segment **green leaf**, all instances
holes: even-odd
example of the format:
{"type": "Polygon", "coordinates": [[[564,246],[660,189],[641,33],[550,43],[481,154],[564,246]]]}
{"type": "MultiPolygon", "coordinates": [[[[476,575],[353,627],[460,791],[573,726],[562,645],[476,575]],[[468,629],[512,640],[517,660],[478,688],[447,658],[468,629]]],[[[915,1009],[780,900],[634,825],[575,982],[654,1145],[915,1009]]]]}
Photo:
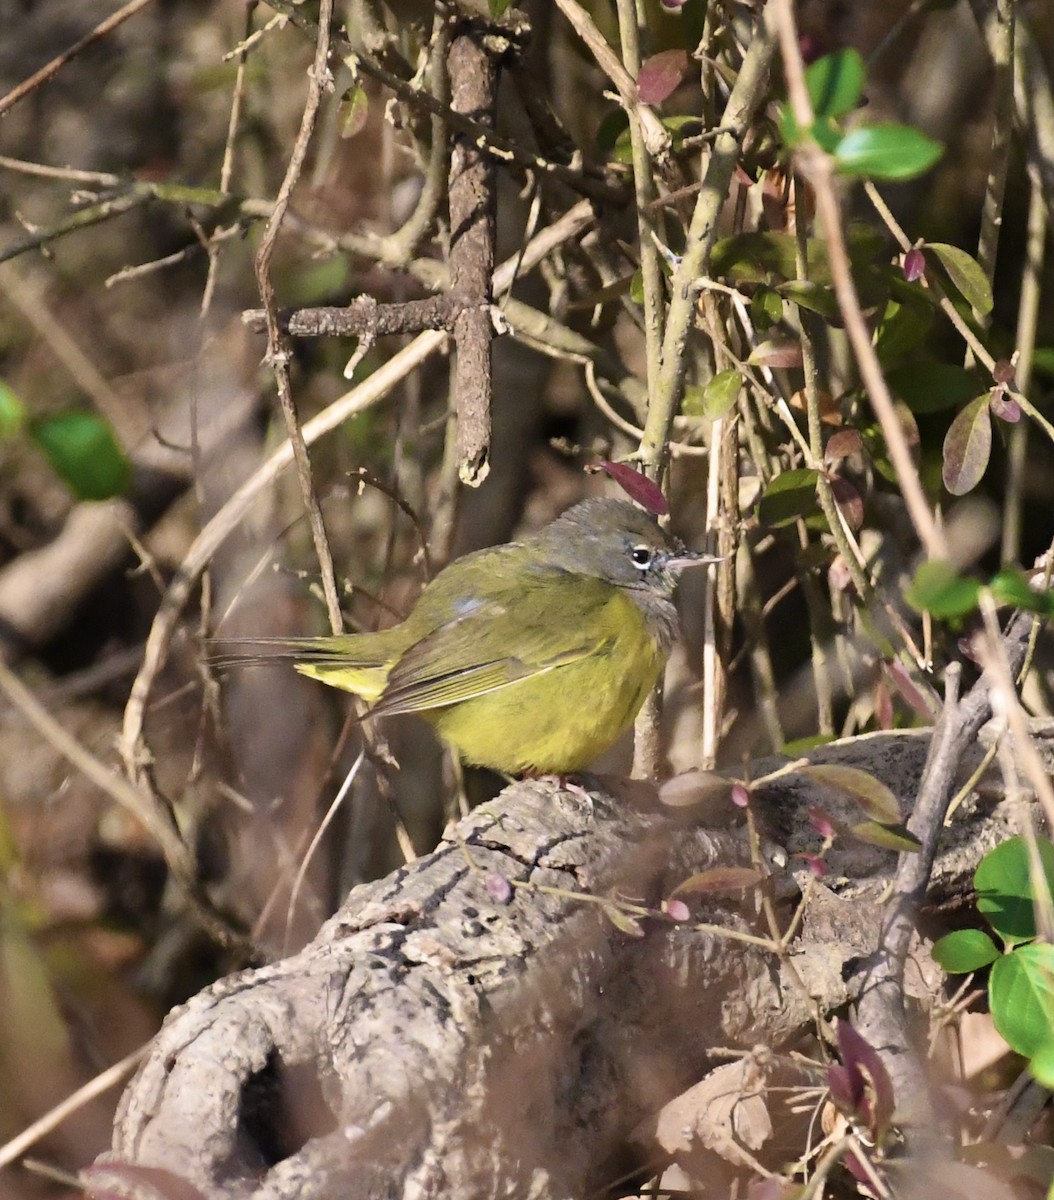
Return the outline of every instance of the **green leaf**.
{"type": "Polygon", "coordinates": [[[123,493],[131,481],[131,466],[108,424],[97,414],[86,411],[72,411],[32,422],[29,432],[41,448],[55,471],[80,500],[104,500],[123,493]]]}
{"type": "Polygon", "coordinates": [[[686,388],[681,410],[685,415],[700,416],[712,421],[724,417],[731,409],[736,402],[744,379],[738,370],[731,369],[717,373],[702,387],[686,388]]]}
{"type": "Polygon", "coordinates": [[[927,612],[940,619],[958,618],[976,608],[981,585],[975,580],[961,575],[949,563],[938,560],[921,563],[905,593],[905,600],[919,612],[927,612]]]}
{"type": "Polygon", "coordinates": [[[816,469],[800,468],[779,474],[766,487],[759,501],[758,517],[761,524],[774,529],[792,523],[799,518],[811,515],[819,510],[816,494],[816,485],[819,473],[816,469]]]}
{"type": "Polygon", "coordinates": [[[813,312],[830,321],[842,321],[837,301],[831,288],[811,281],[790,280],[777,286],[776,291],[783,297],[790,300],[800,307],[813,312]]]}
{"type": "Polygon", "coordinates": [[[488,8],[490,16],[494,18],[500,18],[510,6],[512,0],[488,0],[488,8]]]}
{"type": "Polygon", "coordinates": [[[616,904],[610,901],[600,903],[601,909],[616,928],[624,935],[635,938],[644,938],[644,931],[638,919],[623,910],[616,904]]]}
{"type": "Polygon", "coordinates": [[[26,412],[24,407],[13,391],[4,383],[0,381],[0,440],[14,436],[22,429],[26,421],[26,412]]]}
{"type": "Polygon", "coordinates": [[[620,136],[628,130],[629,118],[624,108],[617,107],[607,113],[601,120],[595,135],[595,143],[598,150],[603,154],[613,154],[616,150],[620,136]]]}
{"type": "Polygon", "coordinates": [[[935,942],[932,949],[933,957],[946,973],[955,974],[974,972],[994,962],[1001,953],[986,932],[974,929],[962,929],[946,935],[935,942]]]}
{"type": "MultiPolygon", "coordinates": [[[[898,485],[898,475],[890,460],[888,446],[880,426],[876,423],[861,430],[861,436],[875,468],[882,477],[894,485],[898,485]]],[[[894,413],[904,439],[913,455],[921,443],[918,425],[910,409],[902,401],[897,400],[894,405],[894,413]]]]}
{"type": "Polygon", "coordinates": [[[912,178],[929,169],[943,153],[943,147],[914,128],[894,123],[880,123],[861,127],[850,132],[835,147],[833,154],[839,172],[846,177],[866,177],[891,180],[904,180],[912,178]]]}
{"type": "MultiPolygon", "coordinates": [[[[909,352],[917,348],[926,340],[933,326],[935,310],[931,298],[916,285],[906,285],[891,272],[887,277],[891,285],[892,296],[888,299],[876,331],[875,340],[875,350],[882,364],[890,367],[909,352]],[[906,295],[904,288],[910,288],[906,295]]],[[[974,388],[970,395],[976,394],[978,388],[974,388]]]]}
{"type": "Polygon", "coordinates": [[[893,825],[873,820],[869,820],[851,825],[849,832],[859,840],[865,843],[900,853],[918,853],[922,847],[921,841],[902,824],[893,825]]]}
{"type": "Polygon", "coordinates": [[[1002,569],[993,577],[988,586],[997,603],[1029,611],[1050,615],[1054,615],[1054,591],[1050,590],[1043,592],[1038,591],[1032,587],[1028,576],[1019,568],[1007,567],[1002,569]]]}
{"type": "MultiPolygon", "coordinates": [[[[843,133],[835,121],[855,108],[862,94],[866,75],[866,69],[863,59],[855,49],[845,49],[825,56],[810,65],[805,72],[805,81],[815,118],[809,130],[810,136],[829,152],[837,145],[843,133]]],[[[781,105],[778,118],[780,134],[785,146],[792,149],[802,141],[802,135],[790,101],[781,105]]]]}
{"type": "Polygon", "coordinates": [[[367,120],[369,103],[367,93],[361,84],[357,83],[344,93],[338,106],[338,119],[340,138],[349,140],[363,129],[367,120]]]}
{"type": "Polygon", "coordinates": [[[642,268],[638,268],[634,273],[631,280],[629,290],[630,299],[635,303],[642,306],[644,302],[644,289],[642,268]]]}
{"type": "Polygon", "coordinates": [[[989,1001],[995,1028],[1017,1053],[1029,1057],[1054,1038],[1054,945],[1031,942],[1004,956],[993,965],[989,983],[989,1001]]]}
{"type": "MultiPolygon", "coordinates": [[[[1036,936],[1035,909],[1027,843],[1022,836],[1014,836],[999,844],[983,858],[974,874],[974,883],[978,896],[977,905],[979,910],[999,936],[1008,942],[1027,941],[1036,936]]],[[[1054,889],[1054,844],[1045,839],[1037,839],[1037,847],[1048,889],[1054,889]]]]}
{"type": "Polygon", "coordinates": [[[805,72],[805,80],[815,117],[837,118],[853,110],[857,105],[862,94],[866,77],[866,68],[863,58],[856,49],[848,48],[826,55],[812,63],[805,72]]]}
{"type": "MultiPolygon", "coordinates": [[[[772,287],[797,278],[796,239],[792,234],[758,231],[721,238],[715,244],[711,257],[710,276],[738,283],[767,283],[772,287]]],[[[873,228],[852,222],[848,229],[849,253],[855,277],[874,265],[884,252],[882,239],[873,228]]],[[[807,240],[806,253],[808,277],[813,284],[831,285],[831,273],[826,244],[821,239],[811,238],[807,240]]]]}
{"type": "Polygon", "coordinates": [[[889,372],[887,378],[891,390],[906,403],[913,413],[926,414],[950,408],[975,398],[982,386],[975,374],[957,365],[931,361],[923,361],[905,365],[889,372]]]}
{"type": "Polygon", "coordinates": [[[672,134],[672,150],[678,153],[683,147],[684,139],[695,134],[703,131],[704,125],[700,117],[690,114],[677,114],[661,118],[661,124],[672,134]]]}
{"type": "Polygon", "coordinates": [[[31,1064],[46,1078],[57,1077],[73,1068],[69,1029],[44,958],[29,933],[23,916],[13,905],[5,904],[0,914],[0,991],[4,998],[4,1019],[0,1028],[0,1048],[7,1070],[20,1063],[27,1069],[31,1064]]]}
{"type": "Polygon", "coordinates": [[[972,308],[983,316],[992,311],[993,299],[990,285],[980,264],[965,251],[954,245],[943,243],[925,243],[924,248],[935,255],[957,289],[972,308]]]}
{"type": "Polygon", "coordinates": [[[800,768],[800,773],[822,786],[836,791],[848,797],[872,819],[887,824],[897,824],[901,818],[899,803],[890,789],[871,774],[858,768],[837,764],[809,764],[800,768]]]}
{"type": "Polygon", "coordinates": [[[982,479],[989,463],[992,443],[992,426],[988,395],[984,394],[971,402],[956,416],[945,437],[943,447],[942,479],[945,487],[952,495],[961,496],[972,490],[982,479]]]}
{"type": "MultiPolygon", "coordinates": [[[[1049,1090],[1054,1090],[1054,1036],[1043,1042],[1033,1054],[1029,1065],[1029,1069],[1033,1076],[1041,1085],[1049,1090]]],[[[1050,1186],[1054,1190],[1054,1181],[1050,1186]]]]}
{"type": "Polygon", "coordinates": [[[829,744],[835,740],[832,735],[816,734],[786,742],[780,748],[780,753],[791,758],[799,757],[818,747],[829,744]]]}
{"type": "Polygon", "coordinates": [[[766,331],[781,320],[783,315],[783,303],[780,295],[770,287],[762,285],[755,292],[750,304],[750,314],[755,327],[760,331],[766,331]]]}

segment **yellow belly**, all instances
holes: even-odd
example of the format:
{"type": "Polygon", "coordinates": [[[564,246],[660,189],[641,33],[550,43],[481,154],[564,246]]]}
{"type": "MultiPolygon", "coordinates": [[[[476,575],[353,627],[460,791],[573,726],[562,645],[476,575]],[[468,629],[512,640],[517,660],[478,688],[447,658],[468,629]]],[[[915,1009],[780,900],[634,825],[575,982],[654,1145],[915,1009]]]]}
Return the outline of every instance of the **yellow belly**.
{"type": "Polygon", "coordinates": [[[493,692],[446,707],[422,713],[467,762],[509,773],[531,772],[565,774],[583,769],[612,745],[633,720],[659,676],[665,660],[644,633],[628,648],[623,640],[574,663],[523,680],[493,692]]]}

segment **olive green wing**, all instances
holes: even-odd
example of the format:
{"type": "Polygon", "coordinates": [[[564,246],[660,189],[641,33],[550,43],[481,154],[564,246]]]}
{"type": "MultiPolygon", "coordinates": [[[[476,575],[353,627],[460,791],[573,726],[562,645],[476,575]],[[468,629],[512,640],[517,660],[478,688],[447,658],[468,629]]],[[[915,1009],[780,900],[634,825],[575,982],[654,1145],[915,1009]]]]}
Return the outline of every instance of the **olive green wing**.
{"type": "Polygon", "coordinates": [[[386,686],[372,710],[374,716],[434,709],[469,700],[511,685],[526,678],[559,669],[597,652],[612,639],[606,614],[611,588],[597,580],[548,572],[530,580],[528,585],[497,599],[489,598],[461,617],[446,622],[408,648],[391,669],[386,686]]]}

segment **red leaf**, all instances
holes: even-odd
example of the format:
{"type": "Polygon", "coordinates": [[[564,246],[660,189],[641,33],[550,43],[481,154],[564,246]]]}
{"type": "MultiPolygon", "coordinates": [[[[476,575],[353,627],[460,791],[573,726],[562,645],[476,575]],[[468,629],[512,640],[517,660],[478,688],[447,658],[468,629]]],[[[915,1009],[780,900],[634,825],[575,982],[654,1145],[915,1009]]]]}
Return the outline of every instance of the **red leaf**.
{"type": "Polygon", "coordinates": [[[881,730],[890,731],[893,726],[893,712],[892,699],[889,689],[884,680],[880,676],[875,683],[873,693],[873,701],[876,723],[881,730]]]}
{"type": "Polygon", "coordinates": [[[839,477],[831,481],[831,488],[834,499],[847,524],[851,530],[856,531],[862,527],[864,516],[863,501],[856,487],[847,480],[839,477]]]}
{"type": "Polygon", "coordinates": [[[904,665],[899,660],[883,661],[883,668],[898,693],[914,711],[929,723],[933,722],[940,707],[940,700],[931,690],[927,701],[927,694],[922,691],[911,677],[904,665]]]}
{"type": "Polygon", "coordinates": [[[1015,424],[1021,420],[1021,409],[1018,403],[1001,388],[997,388],[992,390],[989,408],[993,415],[1005,422],[1015,424]]]}
{"type": "Polygon", "coordinates": [[[827,874],[827,867],[823,858],[817,855],[807,855],[803,855],[806,861],[811,874],[818,879],[822,879],[827,874]]]}
{"type": "Polygon", "coordinates": [[[685,50],[671,49],[651,56],[641,66],[637,80],[639,99],[646,104],[653,105],[661,103],[677,88],[689,70],[690,64],[689,56],[685,50]]]}
{"type": "Polygon", "coordinates": [[[770,339],[762,342],[753,349],[747,361],[753,365],[767,366],[774,369],[785,368],[797,368],[802,366],[802,351],[800,342],[787,339],[770,339]]]}
{"type": "Polygon", "coordinates": [[[979,483],[987,468],[991,452],[992,432],[988,393],[970,402],[956,417],[949,429],[944,440],[942,474],[944,485],[952,495],[960,496],[969,492],[979,483]]]}
{"type": "Polygon", "coordinates": [[[809,811],[809,821],[812,826],[820,836],[826,839],[834,836],[835,830],[834,824],[828,814],[818,807],[812,807],[809,811]]]}
{"type": "Polygon", "coordinates": [[[845,1020],[838,1021],[837,1036],[840,1056],[846,1069],[854,1075],[853,1090],[859,1099],[854,1115],[864,1118],[871,1133],[876,1139],[881,1137],[891,1124],[894,1108],[894,1097],[891,1079],[876,1050],[845,1020]]]}
{"type": "Polygon", "coordinates": [[[904,256],[903,269],[904,278],[909,282],[915,282],[924,275],[926,267],[926,258],[922,250],[916,247],[908,251],[904,256]]]}
{"type": "Polygon", "coordinates": [[[715,867],[691,876],[677,885],[672,894],[676,896],[686,894],[709,894],[733,892],[756,886],[762,881],[762,877],[754,868],[742,867],[715,867]]]}
{"type": "Polygon", "coordinates": [[[827,442],[824,452],[824,462],[829,465],[842,460],[860,452],[863,445],[861,435],[855,428],[845,428],[831,435],[827,442]]]}
{"type": "Polygon", "coordinates": [[[617,463],[607,460],[602,460],[599,465],[629,496],[648,511],[658,516],[664,516],[669,512],[667,501],[660,488],[646,476],[625,463],[617,463]]]}

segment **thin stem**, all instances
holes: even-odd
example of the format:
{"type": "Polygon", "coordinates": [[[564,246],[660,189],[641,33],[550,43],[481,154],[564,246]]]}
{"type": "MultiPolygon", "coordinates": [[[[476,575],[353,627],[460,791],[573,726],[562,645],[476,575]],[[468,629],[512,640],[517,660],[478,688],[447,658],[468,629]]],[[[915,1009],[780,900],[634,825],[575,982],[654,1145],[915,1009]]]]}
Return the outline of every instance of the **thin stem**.
{"type": "Polygon", "coordinates": [[[58,55],[0,99],[0,117],[22,99],[59,72],[65,65],[86,48],[107,35],[126,20],[147,6],[153,0],[132,0],[126,5],[94,27],[91,31],[67,49],[58,55]]]}
{"type": "MultiPolygon", "coordinates": [[[[833,181],[833,165],[829,156],[815,143],[806,143],[801,149],[796,163],[814,186],[817,212],[827,243],[833,286],[861,377],[882,430],[911,520],[929,557],[947,559],[949,551],[946,540],[927,501],[875,351],[852,276],[850,262],[833,181]]],[[[791,101],[799,128],[810,129],[814,116],[804,78],[804,70],[791,0],[771,0],[766,10],[776,24],[791,101]]]]}
{"type": "MultiPolygon", "coordinates": [[[[643,467],[656,477],[661,476],[666,460],[666,445],[671,425],[680,403],[687,366],[686,345],[695,318],[697,282],[704,277],[718,229],[717,218],[726,200],[738,159],[739,140],[761,104],[766,91],[769,67],[775,50],[775,41],[767,19],[756,26],[721,120],[724,132],[714,140],[686,239],[685,253],[673,274],[657,388],[651,397],[646,424],[638,455],[643,467]]],[[[775,0],[768,0],[766,14],[775,0]]]]}
{"type": "MultiPolygon", "coordinates": [[[[996,0],[992,15],[994,27],[989,43],[994,59],[996,101],[990,165],[982,211],[982,221],[978,245],[978,260],[990,284],[993,280],[1001,226],[1014,120],[1014,80],[1015,0],[996,0]]],[[[984,324],[984,318],[975,311],[975,319],[984,324]]]]}
{"type": "MultiPolygon", "coordinates": [[[[1017,391],[1027,396],[1031,383],[1033,356],[1037,333],[1042,274],[1046,248],[1047,209],[1041,183],[1036,172],[1030,170],[1030,197],[1028,214],[1026,251],[1019,302],[1015,348],[1015,380],[1017,391]]],[[[1010,432],[1008,451],[1006,498],[1003,510],[1002,557],[1003,562],[1017,562],[1021,554],[1023,501],[1028,432],[1028,424],[1020,421],[1010,432]]]]}
{"type": "MultiPolygon", "coordinates": [[[[659,250],[653,237],[649,211],[656,198],[656,192],[649,153],[640,118],[640,105],[627,107],[630,133],[639,248],[644,296],[645,348],[648,394],[654,394],[657,384],[661,353],[664,318],[664,282],[659,250]]],[[[634,0],[617,0],[623,63],[631,78],[636,79],[641,67],[636,5],[634,0]]]]}
{"type": "MultiPolygon", "coordinates": [[[[977,360],[981,362],[991,374],[995,368],[995,360],[952,303],[948,298],[939,282],[931,271],[926,272],[926,282],[938,301],[939,307],[962,337],[977,360]]],[[[912,249],[911,242],[872,182],[865,180],[865,191],[877,211],[904,251],[912,249]]]]}
{"type": "Polygon", "coordinates": [[[320,105],[323,88],[332,84],[327,63],[329,52],[329,33],[334,0],[321,0],[315,53],[301,124],[286,173],[256,256],[255,270],[267,325],[267,357],[274,371],[280,405],[292,447],[302,494],[318,559],[331,630],[336,635],[344,630],[331,553],[319,503],[312,480],[310,463],[292,395],[287,355],[283,349],[270,266],[280,230],[295,185],[300,176],[320,105]]]}

